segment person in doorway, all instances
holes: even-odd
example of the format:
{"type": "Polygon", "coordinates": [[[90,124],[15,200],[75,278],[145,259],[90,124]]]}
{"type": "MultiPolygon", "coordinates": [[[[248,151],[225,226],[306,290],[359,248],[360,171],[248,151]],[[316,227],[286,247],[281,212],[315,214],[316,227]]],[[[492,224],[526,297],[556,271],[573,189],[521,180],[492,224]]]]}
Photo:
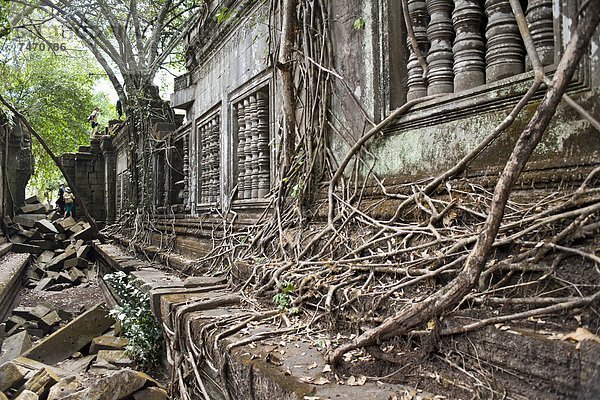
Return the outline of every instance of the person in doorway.
{"type": "Polygon", "coordinates": [[[91,123],[91,127],[92,129],[91,133],[91,137],[95,136],[97,132],[98,128],[98,116],[100,111],[100,107],[95,107],[95,108],[89,116],[88,115],[87,121],[91,123]]]}
{"type": "Polygon", "coordinates": [[[65,211],[65,201],[64,199],[65,187],[63,183],[62,182],[59,186],[58,193],[58,198],[56,201],[56,207],[57,205],[59,215],[64,215],[65,211]]]}
{"type": "Polygon", "coordinates": [[[118,116],[118,120],[122,120],[121,119],[123,115],[123,112],[122,103],[120,99],[118,99],[116,103],[116,109],[118,116]]]}
{"type": "Polygon", "coordinates": [[[67,187],[65,189],[64,195],[63,195],[65,203],[65,207],[64,218],[66,218],[70,216],[72,217],[75,215],[73,214],[74,208],[74,201],[75,197],[74,196],[71,192],[71,188],[67,187]]]}

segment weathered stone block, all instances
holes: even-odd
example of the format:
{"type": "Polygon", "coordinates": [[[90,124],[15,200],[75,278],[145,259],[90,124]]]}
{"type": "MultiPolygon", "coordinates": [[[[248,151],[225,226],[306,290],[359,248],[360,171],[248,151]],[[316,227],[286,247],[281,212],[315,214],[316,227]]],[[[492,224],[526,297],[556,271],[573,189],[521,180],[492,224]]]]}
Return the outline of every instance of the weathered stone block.
{"type": "Polygon", "coordinates": [[[119,371],[112,375],[98,381],[94,386],[72,394],[63,398],[65,400],[78,400],[101,399],[119,399],[124,398],[132,394],[147,385],[155,385],[154,380],[144,373],[127,369],[119,371]]]}
{"type": "Polygon", "coordinates": [[[35,255],[40,254],[45,250],[36,245],[31,244],[19,243],[13,243],[12,246],[12,251],[16,253],[33,254],[35,255]]]}
{"type": "Polygon", "coordinates": [[[30,390],[25,389],[14,399],[17,400],[39,400],[39,398],[40,398],[38,394],[30,390]]]}
{"type": "Polygon", "coordinates": [[[46,219],[46,214],[22,214],[14,217],[13,222],[17,223],[26,228],[34,228],[35,222],[44,219],[46,219]]]}
{"type": "Polygon", "coordinates": [[[122,337],[108,336],[100,336],[93,339],[90,348],[90,354],[95,354],[102,350],[123,350],[128,343],[128,339],[122,337]]]}
{"type": "Polygon", "coordinates": [[[42,368],[34,374],[34,376],[27,381],[24,386],[25,390],[29,390],[39,397],[46,397],[51,387],[57,383],[61,379],[53,372],[47,368],[42,368]]]}
{"type": "Polygon", "coordinates": [[[69,358],[72,354],[79,350],[87,344],[95,337],[99,336],[105,331],[114,323],[114,319],[108,315],[108,311],[105,305],[99,304],[79,316],[72,321],[43,340],[30,349],[24,356],[51,365],[69,358]]]}
{"type": "Polygon", "coordinates": [[[20,213],[25,214],[44,214],[48,211],[47,210],[45,206],[39,203],[35,203],[31,204],[27,204],[22,207],[19,209],[20,213]]]}
{"type": "Polygon", "coordinates": [[[82,385],[79,381],[76,376],[70,376],[61,380],[55,385],[50,389],[47,400],[59,400],[64,398],[64,397],[76,392],[82,388],[82,385]]]}
{"type": "Polygon", "coordinates": [[[12,387],[18,387],[23,380],[25,375],[23,370],[16,365],[12,361],[8,361],[0,365],[0,392],[6,391],[8,389],[12,387]]]}
{"type": "Polygon", "coordinates": [[[2,345],[2,353],[0,356],[0,362],[4,363],[13,359],[19,356],[32,347],[31,339],[29,335],[26,331],[22,331],[5,339],[2,345]]]}
{"type": "Polygon", "coordinates": [[[167,393],[164,389],[157,387],[149,387],[136,392],[132,395],[135,400],[166,400],[169,398],[167,393]]]}
{"type": "Polygon", "coordinates": [[[125,350],[99,350],[97,354],[97,359],[98,363],[107,363],[121,367],[132,367],[134,363],[132,359],[127,356],[125,350]]]}

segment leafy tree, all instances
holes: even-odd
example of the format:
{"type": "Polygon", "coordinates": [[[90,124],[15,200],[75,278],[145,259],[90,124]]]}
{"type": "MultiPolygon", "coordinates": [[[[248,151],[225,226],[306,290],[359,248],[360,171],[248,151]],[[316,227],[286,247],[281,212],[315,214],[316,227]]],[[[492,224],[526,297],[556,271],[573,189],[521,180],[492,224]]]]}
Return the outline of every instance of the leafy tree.
{"type": "MultiPolygon", "coordinates": [[[[109,108],[108,99],[94,93],[94,87],[98,79],[100,70],[87,52],[73,52],[27,51],[25,47],[18,45],[20,39],[11,37],[11,41],[0,50],[0,76],[4,77],[0,83],[0,93],[24,113],[56,154],[75,151],[81,145],[89,142],[89,126],[85,118],[97,104],[103,109],[109,108]]],[[[54,189],[63,178],[53,162],[38,143],[33,141],[33,150],[35,161],[35,172],[30,182],[31,191],[43,197],[48,188],[54,197],[54,189]]]]}
{"type": "Polygon", "coordinates": [[[19,2],[24,6],[36,6],[74,32],[89,49],[105,71],[123,103],[127,106],[131,106],[141,98],[153,101],[160,100],[153,81],[158,71],[166,63],[185,35],[192,21],[201,16],[196,11],[204,4],[204,0],[134,0],[125,2],[116,0],[99,0],[92,2],[85,0],[36,0],[19,2]]]}
{"type": "Polygon", "coordinates": [[[10,24],[8,18],[9,13],[8,12],[8,1],[6,0],[0,0],[0,38],[4,37],[5,36],[9,33],[10,24]]]}

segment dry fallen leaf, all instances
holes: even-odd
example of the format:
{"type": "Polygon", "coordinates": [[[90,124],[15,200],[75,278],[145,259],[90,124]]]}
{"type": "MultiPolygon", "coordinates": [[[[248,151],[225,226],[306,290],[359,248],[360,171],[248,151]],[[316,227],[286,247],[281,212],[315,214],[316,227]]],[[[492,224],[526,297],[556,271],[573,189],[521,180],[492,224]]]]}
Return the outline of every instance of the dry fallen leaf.
{"type": "Polygon", "coordinates": [[[317,367],[317,363],[315,362],[309,366],[308,367],[309,371],[311,369],[313,369],[317,367]]]}
{"type": "Polygon", "coordinates": [[[330,382],[331,381],[324,377],[320,377],[316,379],[315,379],[312,383],[316,385],[324,385],[330,383],[330,382]]]}
{"type": "Polygon", "coordinates": [[[322,372],[324,373],[331,372],[332,370],[330,365],[328,364],[326,364],[323,369],[322,372]]]}
{"type": "Polygon", "coordinates": [[[568,333],[560,336],[562,340],[568,341],[577,342],[577,348],[579,348],[581,341],[585,340],[589,340],[594,341],[600,343],[600,337],[594,334],[585,328],[581,327],[578,327],[575,332],[568,333]]]}
{"type": "Polygon", "coordinates": [[[367,379],[366,376],[360,375],[357,377],[352,376],[348,379],[347,384],[350,386],[360,386],[364,385],[367,379]]]}

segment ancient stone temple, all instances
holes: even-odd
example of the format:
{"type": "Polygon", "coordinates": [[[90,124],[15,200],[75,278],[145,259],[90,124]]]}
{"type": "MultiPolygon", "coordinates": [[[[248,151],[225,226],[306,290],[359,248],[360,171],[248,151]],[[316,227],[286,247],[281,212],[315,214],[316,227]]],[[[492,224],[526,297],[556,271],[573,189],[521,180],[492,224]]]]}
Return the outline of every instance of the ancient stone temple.
{"type": "MultiPolygon", "coordinates": [[[[322,128],[333,164],[340,163],[353,145],[373,127],[403,105],[413,106],[386,126],[366,146],[368,165],[364,168],[379,180],[364,180],[364,194],[373,203],[368,215],[392,219],[393,210],[377,204],[382,195],[379,183],[400,188],[406,183],[434,177],[457,164],[500,124],[530,88],[534,74],[510,0],[407,0],[405,6],[398,0],[332,0],[327,3],[327,27],[333,39],[330,44],[331,64],[325,67],[313,58],[304,64],[326,70],[330,94],[316,97],[309,89],[321,82],[299,72],[293,77],[304,85],[295,103],[299,116],[309,102],[328,105],[322,128]]],[[[99,190],[95,215],[108,223],[122,220],[138,201],[133,190],[135,179],[147,179],[152,206],[147,227],[154,256],[167,241],[171,266],[185,265],[178,256],[196,259],[207,254],[226,232],[243,230],[254,225],[258,217],[272,211],[273,192],[280,178],[284,119],[282,84],[273,36],[279,33],[279,10],[271,10],[272,2],[232,0],[225,2],[232,15],[224,19],[222,2],[208,0],[202,18],[188,30],[185,40],[186,73],[176,78],[170,105],[185,117],[174,125],[155,121],[151,124],[152,151],[142,152],[142,146],[131,148],[125,128],[100,138],[92,145],[99,190]],[[140,160],[147,164],[150,177],[139,177],[140,160]]],[[[579,186],[600,163],[600,135],[586,116],[562,102],[518,182],[519,195],[528,198],[579,186]]],[[[598,365],[598,356],[589,351],[556,350],[557,359],[514,357],[503,341],[477,337],[491,349],[485,353],[485,361],[524,378],[528,389],[519,394],[526,398],[577,398],[578,393],[597,391],[597,375],[584,375],[582,365],[598,365]],[[556,375],[560,369],[569,379],[556,375]]],[[[553,76],[577,25],[579,8],[585,1],[533,0],[520,2],[546,77],[553,76]]],[[[483,191],[492,192],[514,144],[544,95],[542,88],[535,93],[515,122],[459,175],[483,191]]],[[[567,93],[597,120],[600,115],[600,35],[596,32],[568,88],[567,93]]],[[[324,200],[330,176],[318,176],[314,199],[324,200]]],[[[529,356],[537,352],[533,337],[514,335],[529,356]]],[[[313,224],[323,224],[326,218],[322,209],[315,207],[313,224]]],[[[300,118],[298,138],[314,128],[300,118]]],[[[479,360],[481,347],[467,349],[479,360]]],[[[242,282],[252,272],[235,277],[242,282]]]]}

